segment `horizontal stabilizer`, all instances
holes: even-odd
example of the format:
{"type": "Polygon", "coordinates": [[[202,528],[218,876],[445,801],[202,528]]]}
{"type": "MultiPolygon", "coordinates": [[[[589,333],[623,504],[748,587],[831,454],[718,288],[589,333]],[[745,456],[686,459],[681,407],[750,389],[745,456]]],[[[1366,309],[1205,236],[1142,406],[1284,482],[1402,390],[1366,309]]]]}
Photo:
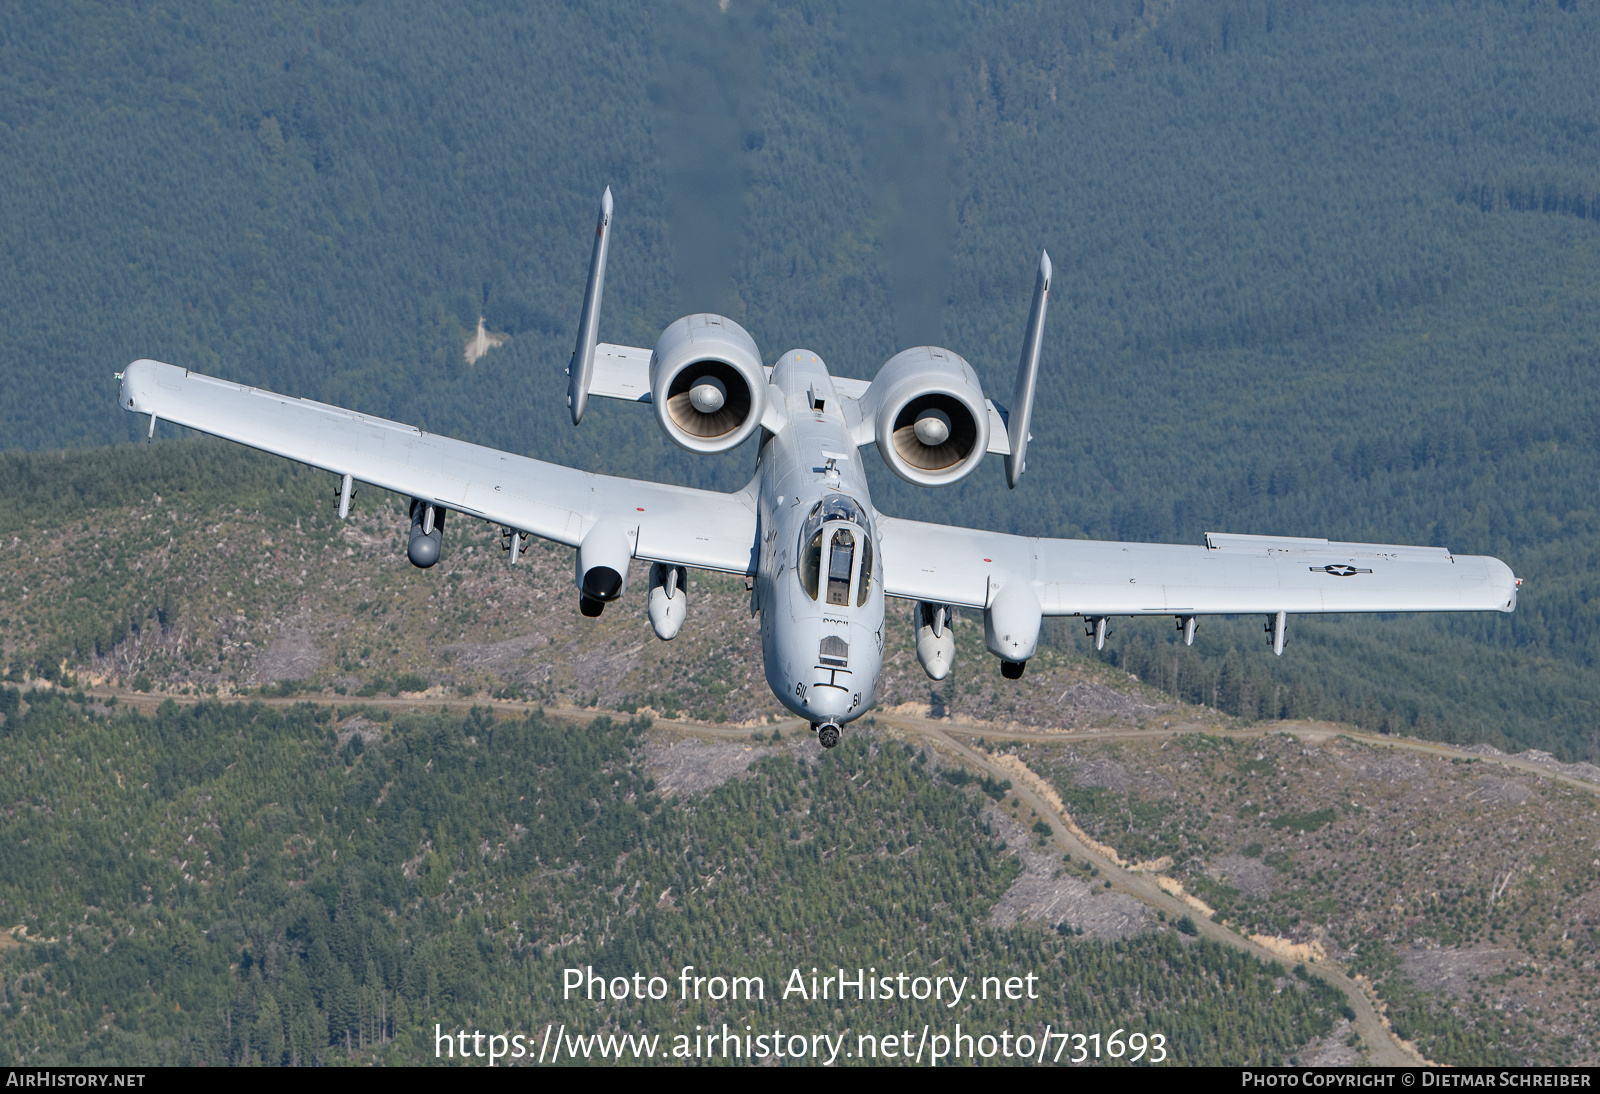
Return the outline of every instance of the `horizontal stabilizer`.
{"type": "Polygon", "coordinates": [[[1012,453],[1008,429],[1009,413],[991,399],[985,399],[990,426],[989,442],[986,452],[1009,457],[1012,453]]]}
{"type": "Polygon", "coordinates": [[[871,381],[830,375],[830,379],[836,392],[840,397],[858,400],[864,399],[871,385],[871,381]]]}
{"type": "Polygon", "coordinates": [[[589,391],[591,395],[644,403],[652,402],[649,371],[653,353],[650,349],[601,343],[595,347],[589,391]]]}

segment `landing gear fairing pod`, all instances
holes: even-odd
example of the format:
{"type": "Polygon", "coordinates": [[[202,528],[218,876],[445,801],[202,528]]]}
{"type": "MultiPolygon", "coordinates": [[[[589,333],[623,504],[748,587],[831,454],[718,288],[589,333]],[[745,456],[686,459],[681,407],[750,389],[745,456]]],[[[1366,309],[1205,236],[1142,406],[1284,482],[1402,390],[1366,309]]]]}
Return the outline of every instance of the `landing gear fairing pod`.
{"type": "Polygon", "coordinates": [[[1003,674],[1012,679],[1020,678],[1025,664],[1036,652],[1044,611],[1030,581],[1023,580],[1007,580],[998,590],[984,614],[986,648],[1001,659],[1003,674]]]}
{"type": "Polygon", "coordinates": [[[341,516],[356,480],[414,498],[407,554],[421,568],[440,561],[445,510],[507,527],[514,560],[526,535],[574,547],[580,611],[593,616],[623,595],[633,561],[650,565],[650,624],[663,639],[681,633],[688,567],[744,576],[760,620],[765,676],[782,705],[814,726],[824,748],[837,744],[841,728],[873,707],[882,662],[887,597],[912,601],[919,660],[935,680],[953,670],[948,611],[982,612],[986,643],[1008,678],[1019,677],[1036,650],[1043,617],[1081,616],[1102,646],[1113,615],[1177,618],[1188,641],[1200,615],[1266,616],[1274,652],[1282,652],[1289,614],[1513,611],[1518,581],[1503,561],[1444,549],[1210,532],[1203,546],[1035,538],[893,518],[873,508],[860,449],[875,444],[896,475],[923,486],[947,485],[969,476],[987,452],[1004,456],[1006,483],[1016,489],[1025,469],[1052,272],[1048,256],[1040,255],[1009,409],[984,397],[976,368],[951,351],[921,346],[893,356],[870,382],[838,377],[809,349],[786,350],[767,367],[749,333],[727,318],[699,313],[670,324],[652,349],[598,342],[612,207],[609,190],[602,202],[574,353],[567,367],[567,401],[576,424],[593,396],[650,404],[658,426],[689,452],[723,452],[752,437],[762,440],[755,475],[744,489],[726,494],[582,472],[354,412],[203,376],[151,360],[136,361],[119,376],[119,406],[331,471],[341,480],[341,516]]]}
{"type": "Polygon", "coordinates": [[[596,617],[601,614],[605,605],[620,598],[625,588],[632,551],[632,546],[621,524],[614,520],[603,518],[592,526],[580,542],[576,556],[575,579],[580,595],[580,609],[585,616],[596,617]]]}
{"type": "Polygon", "coordinates": [[[916,654],[921,665],[930,679],[940,682],[949,675],[954,663],[955,646],[950,608],[946,605],[917,601],[913,609],[916,654]]]}
{"type": "Polygon", "coordinates": [[[408,537],[407,556],[413,566],[425,569],[435,565],[441,556],[444,518],[446,512],[443,508],[420,499],[413,499],[410,507],[411,521],[408,537]]]}
{"type": "Polygon", "coordinates": [[[687,576],[684,567],[652,563],[650,569],[647,613],[654,633],[662,640],[669,641],[677,636],[686,618],[687,610],[687,576]]]}

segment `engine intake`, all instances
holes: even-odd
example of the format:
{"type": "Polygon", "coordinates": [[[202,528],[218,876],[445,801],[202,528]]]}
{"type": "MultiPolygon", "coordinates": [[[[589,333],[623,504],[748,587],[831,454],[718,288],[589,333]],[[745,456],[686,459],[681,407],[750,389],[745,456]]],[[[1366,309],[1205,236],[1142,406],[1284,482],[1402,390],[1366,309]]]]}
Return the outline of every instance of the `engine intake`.
{"type": "Polygon", "coordinates": [[[968,363],[958,355],[938,347],[919,347],[898,353],[881,368],[869,390],[867,408],[873,420],[875,439],[881,456],[897,476],[922,486],[943,486],[966,477],[981,463],[989,443],[989,422],[987,406],[977,376],[968,363]]]}
{"type": "Polygon", "coordinates": [[[749,334],[735,321],[714,314],[696,314],[676,320],[663,332],[656,345],[651,367],[652,399],[659,424],[673,441],[692,452],[714,453],[730,450],[748,438],[758,427],[765,409],[767,380],[758,348],[749,334]]]}

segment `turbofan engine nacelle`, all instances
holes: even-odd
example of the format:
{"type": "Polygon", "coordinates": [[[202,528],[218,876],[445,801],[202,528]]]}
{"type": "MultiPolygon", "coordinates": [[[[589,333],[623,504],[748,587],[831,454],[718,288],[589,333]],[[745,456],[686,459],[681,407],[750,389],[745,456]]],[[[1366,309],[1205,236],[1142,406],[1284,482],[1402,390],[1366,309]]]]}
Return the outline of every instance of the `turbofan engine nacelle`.
{"type": "Polygon", "coordinates": [[[585,616],[594,617],[600,615],[605,605],[620,598],[625,588],[632,552],[630,541],[619,523],[611,519],[602,519],[592,526],[581,542],[576,554],[575,577],[580,593],[580,610],[585,616]]]}
{"type": "Polygon", "coordinates": [[[412,565],[419,568],[429,568],[438,562],[442,552],[442,531],[446,510],[421,499],[413,499],[411,505],[411,523],[408,535],[407,556],[412,565]]]}
{"type": "Polygon", "coordinates": [[[904,480],[923,486],[943,486],[963,479],[980,464],[988,448],[990,431],[987,407],[978,378],[969,364],[960,356],[943,348],[926,346],[905,350],[891,358],[880,370],[870,386],[867,401],[879,453],[892,470],[904,480]]]}
{"type": "Polygon", "coordinates": [[[955,643],[951,625],[953,621],[951,610],[947,605],[918,601],[915,606],[913,619],[915,626],[916,654],[920,663],[929,677],[936,681],[946,679],[953,665],[955,643]]]}
{"type": "Polygon", "coordinates": [[[653,404],[659,424],[673,441],[692,452],[715,453],[731,450],[749,437],[759,426],[765,411],[768,384],[758,348],[749,334],[733,320],[713,314],[695,314],[674,321],[659,337],[652,359],[650,377],[653,404]]]}

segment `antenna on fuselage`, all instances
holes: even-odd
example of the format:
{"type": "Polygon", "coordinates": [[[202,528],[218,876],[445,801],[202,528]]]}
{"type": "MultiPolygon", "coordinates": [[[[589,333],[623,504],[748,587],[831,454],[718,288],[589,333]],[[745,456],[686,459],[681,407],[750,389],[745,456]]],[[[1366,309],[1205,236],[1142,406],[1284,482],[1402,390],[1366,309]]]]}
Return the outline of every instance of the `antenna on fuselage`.
{"type": "Polygon", "coordinates": [[[612,195],[608,185],[602,196],[594,245],[575,349],[567,371],[569,378],[568,406],[575,426],[580,423],[584,413],[592,380],[609,240],[613,205],[612,195]]]}
{"type": "Polygon", "coordinates": [[[1042,335],[1047,309],[1052,267],[1047,251],[1042,251],[1038,269],[1030,313],[1025,333],[1020,362],[1007,422],[1009,453],[1005,458],[1006,475],[1009,488],[1015,489],[1026,466],[1025,460],[1027,445],[1031,439],[1030,424],[1042,346],[1042,335]]]}

